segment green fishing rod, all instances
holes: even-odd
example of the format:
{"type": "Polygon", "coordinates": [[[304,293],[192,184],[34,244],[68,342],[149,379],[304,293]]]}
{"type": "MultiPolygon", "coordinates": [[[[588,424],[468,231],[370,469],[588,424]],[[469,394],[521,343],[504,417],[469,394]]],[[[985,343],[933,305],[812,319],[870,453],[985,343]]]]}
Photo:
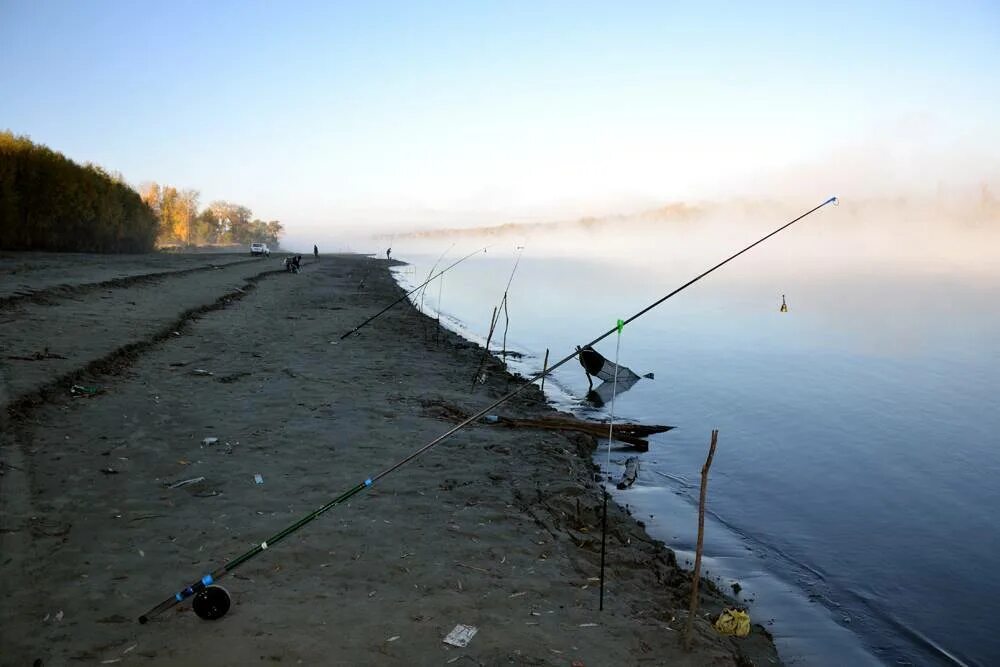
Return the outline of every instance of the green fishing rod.
{"type": "MultiPolygon", "coordinates": [[[[144,623],[188,598],[194,597],[193,608],[199,616],[206,619],[218,619],[228,611],[230,604],[228,593],[215,583],[231,572],[333,508],[341,504],[417,458],[454,434],[481,418],[500,405],[511,399],[536,381],[548,375],[577,356],[579,347],[561,360],[539,372],[514,389],[374,476],[365,479],[324,505],[227,563],[177,592],[138,618],[139,622],[144,623]]],[[[802,214],[690,280],[592,340],[587,346],[593,346],[618,331],[620,326],[627,325],[751,249],[822,208],[832,203],[836,205],[838,201],[836,197],[832,197],[817,206],[802,214]]]]}
{"type": "Polygon", "coordinates": [[[481,252],[485,252],[489,246],[485,246],[461,258],[425,281],[405,294],[395,301],[391,303],[380,311],[359,324],[351,330],[342,335],[340,338],[342,340],[355,333],[368,324],[373,321],[418,290],[469,258],[481,252]]]}

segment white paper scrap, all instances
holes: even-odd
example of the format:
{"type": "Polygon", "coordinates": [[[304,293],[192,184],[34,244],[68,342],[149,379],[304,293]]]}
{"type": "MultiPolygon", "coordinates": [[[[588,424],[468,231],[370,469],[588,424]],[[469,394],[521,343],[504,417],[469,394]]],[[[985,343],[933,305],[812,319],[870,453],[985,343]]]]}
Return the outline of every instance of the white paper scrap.
{"type": "Polygon", "coordinates": [[[459,624],[444,638],[443,642],[450,645],[462,648],[466,647],[478,631],[478,627],[459,624]]]}

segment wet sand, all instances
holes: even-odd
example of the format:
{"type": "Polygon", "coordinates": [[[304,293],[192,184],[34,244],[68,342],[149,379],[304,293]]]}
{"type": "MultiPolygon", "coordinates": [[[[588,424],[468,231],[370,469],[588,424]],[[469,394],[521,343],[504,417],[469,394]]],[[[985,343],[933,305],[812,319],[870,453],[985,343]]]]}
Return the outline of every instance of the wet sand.
{"type": "MultiPolygon", "coordinates": [[[[18,273],[0,272],[0,395],[2,422],[0,494],[0,665],[139,664],[487,665],[778,664],[772,643],[758,625],[747,640],[720,637],[703,617],[696,621],[695,651],[685,654],[678,639],[686,616],[689,578],[666,549],[616,506],[609,509],[606,608],[599,613],[600,489],[593,479],[590,436],[477,425],[466,429],[246,564],[221,582],[232,595],[233,609],[220,621],[201,621],[184,602],[141,627],[135,619],[161,600],[448,430],[450,409],[472,412],[504,393],[511,381],[497,361],[489,363],[486,383],[469,392],[481,350],[449,332],[424,336],[434,325],[403,303],[346,341],[340,335],[402,294],[382,261],[353,255],[308,258],[300,275],[277,272],[278,259],[247,261],[238,256],[158,256],[146,267],[136,258],[6,254],[0,257],[0,269],[18,265],[18,273]],[[441,641],[459,622],[480,629],[465,649],[441,641]],[[175,482],[201,477],[201,481],[170,489],[175,482]]],[[[527,418],[548,412],[540,391],[532,387],[497,412],[527,418]]],[[[715,614],[726,601],[710,589],[703,596],[702,613],[715,614]]]]}

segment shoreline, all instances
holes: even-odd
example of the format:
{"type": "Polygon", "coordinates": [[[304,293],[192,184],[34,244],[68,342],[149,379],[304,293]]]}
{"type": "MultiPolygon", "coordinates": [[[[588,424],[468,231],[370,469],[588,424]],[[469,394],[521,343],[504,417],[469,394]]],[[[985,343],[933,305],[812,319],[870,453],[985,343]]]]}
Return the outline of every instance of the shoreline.
{"type": "MultiPolygon", "coordinates": [[[[736,605],[747,608],[753,620],[764,624],[775,633],[772,639],[784,660],[820,665],[838,665],[847,662],[858,665],[882,665],[863,635],[835,621],[848,613],[796,585],[797,578],[817,574],[773,547],[739,531],[709,510],[706,516],[706,536],[703,560],[703,581],[707,579],[736,605]],[[786,568],[773,568],[775,562],[785,562],[786,568]]],[[[622,491],[610,486],[610,498],[640,520],[643,529],[652,539],[663,541],[689,572],[693,566],[698,508],[697,481],[671,479],[657,469],[672,435],[652,435],[649,453],[638,453],[644,472],[632,488],[622,491]],[[651,472],[666,477],[675,484],[649,477],[651,472]]],[[[546,378],[545,399],[553,409],[584,419],[601,421],[608,417],[607,406],[599,407],[582,400],[558,375],[546,378]]],[[[543,355],[522,340],[508,339],[508,369],[516,375],[531,377],[541,370],[543,355]]],[[[439,316],[441,325],[464,339],[482,347],[486,341],[480,321],[479,328],[453,311],[439,313],[432,302],[424,312],[432,320],[439,316]]],[[[638,452],[613,450],[612,470],[614,479],[623,471],[622,459],[638,452]]],[[[595,464],[603,467],[605,439],[592,458],[595,464]]],[[[410,289],[404,272],[395,271],[394,275],[404,291],[410,289]]],[[[500,347],[494,338],[491,355],[500,358],[500,347]]],[[[628,422],[630,415],[618,414],[628,422]]]]}
{"type": "MultiPolygon", "coordinates": [[[[20,464],[0,478],[5,499],[30,487],[30,503],[21,509],[45,519],[39,527],[25,514],[5,516],[3,582],[22,610],[3,615],[5,653],[0,662],[99,658],[163,664],[227,648],[215,659],[231,665],[272,656],[330,665],[328,640],[343,663],[439,664],[466,656],[481,663],[596,664],[657,662],[738,664],[741,649],[755,664],[778,663],[773,646],[758,625],[746,641],[723,638],[698,620],[694,653],[681,652],[676,636],[690,576],[676,566],[673,555],[616,506],[609,508],[609,571],[605,613],[596,612],[597,556],[593,542],[599,492],[592,480],[590,437],[505,431],[472,425],[434,450],[224,581],[236,603],[229,617],[208,627],[184,607],[140,629],[133,617],[198,573],[332,497],[341,484],[397,460],[447,428],[439,413],[444,405],[472,409],[505,391],[509,376],[491,356],[487,382],[470,397],[466,386],[482,350],[446,330],[437,344],[419,335],[427,320],[407,301],[352,338],[335,344],[341,333],[402,292],[383,261],[356,256],[323,256],[300,274],[267,276],[242,298],[205,313],[117,366],[82,378],[106,383],[104,394],[80,401],[54,395],[30,407],[30,418],[19,417],[15,442],[6,434],[0,456],[20,453],[20,464]],[[481,630],[465,650],[450,649],[440,640],[457,622],[477,625],[481,630]],[[163,491],[162,481],[207,472],[205,484],[163,491]],[[228,442],[231,452],[206,451],[197,444],[206,432],[228,442]],[[84,596],[26,590],[21,581],[41,581],[84,596]],[[193,380],[191,364],[214,365],[216,377],[193,380]],[[96,465],[117,460],[115,475],[102,475],[96,465]],[[329,638],[326,621],[353,631],[329,638]],[[254,469],[263,472],[264,486],[246,483],[254,469]],[[107,458],[88,444],[111,448],[107,458]],[[369,276],[364,291],[356,288],[362,274],[369,276]]],[[[534,414],[551,411],[535,386],[498,410],[534,414]]],[[[5,319],[20,308],[65,308],[66,302],[55,300],[7,309],[5,319]]],[[[707,590],[700,610],[710,612],[727,600],[707,590]]],[[[167,281],[155,287],[159,299],[176,301],[167,281]]]]}

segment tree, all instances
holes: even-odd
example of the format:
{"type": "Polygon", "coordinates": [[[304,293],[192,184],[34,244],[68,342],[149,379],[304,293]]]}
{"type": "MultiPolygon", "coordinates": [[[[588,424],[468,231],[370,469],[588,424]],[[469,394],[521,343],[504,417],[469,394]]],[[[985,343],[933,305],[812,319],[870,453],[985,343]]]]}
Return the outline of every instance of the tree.
{"type": "Polygon", "coordinates": [[[127,185],[119,173],[111,173],[96,165],[81,165],[42,145],[33,144],[27,137],[0,131],[0,247],[11,249],[37,249],[104,252],[147,252],[152,249],[157,235],[157,216],[136,191],[127,185]]]}

